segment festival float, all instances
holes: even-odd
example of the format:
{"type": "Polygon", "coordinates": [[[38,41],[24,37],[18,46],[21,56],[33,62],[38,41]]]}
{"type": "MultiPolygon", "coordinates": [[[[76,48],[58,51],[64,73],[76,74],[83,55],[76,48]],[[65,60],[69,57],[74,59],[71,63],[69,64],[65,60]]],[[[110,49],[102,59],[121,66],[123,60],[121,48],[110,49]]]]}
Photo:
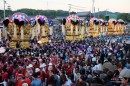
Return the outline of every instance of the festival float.
{"type": "Polygon", "coordinates": [[[118,27],[117,20],[112,18],[113,19],[109,19],[108,22],[109,23],[108,28],[108,35],[117,35],[118,34],[117,30],[118,32],[118,28],[116,27],[118,27]]]}
{"type": "Polygon", "coordinates": [[[91,18],[90,21],[90,25],[88,34],[89,38],[90,36],[97,37],[99,34],[99,20],[98,19],[94,17],[95,18],[91,18]]]}
{"type": "Polygon", "coordinates": [[[29,21],[29,16],[28,18],[27,14],[20,12],[13,14],[10,18],[10,22],[13,23],[14,27],[14,29],[13,32],[14,30],[13,38],[24,40],[24,32],[25,28],[29,21]],[[18,37],[20,34],[21,32],[21,36],[19,37],[18,37]]]}
{"type": "Polygon", "coordinates": [[[118,24],[118,31],[120,35],[124,34],[125,26],[125,22],[121,19],[119,19],[117,20],[118,24]]]}
{"type": "Polygon", "coordinates": [[[24,32],[28,32],[29,28],[27,29],[26,25],[27,26],[29,22],[29,16],[28,18],[27,14],[20,12],[16,12],[18,13],[15,13],[9,18],[10,22],[13,27],[9,29],[13,29],[11,30],[9,30],[13,32],[13,34],[10,32],[11,34],[12,39],[11,43],[12,44],[10,45],[14,47],[16,42],[18,41],[22,41],[23,43],[21,45],[23,48],[25,44],[26,46],[28,43],[29,42],[25,42],[29,40],[28,34],[24,32]]]}
{"type": "Polygon", "coordinates": [[[123,20],[121,19],[115,20],[117,19],[109,19],[109,21],[107,22],[109,22],[108,35],[120,35],[124,34],[125,24],[123,20]]]}
{"type": "Polygon", "coordinates": [[[71,15],[66,18],[66,25],[65,23],[66,29],[66,36],[68,37],[66,37],[68,40],[74,40],[75,36],[79,36],[79,24],[78,26],[80,18],[78,16],[74,14],[71,15]],[[75,34],[74,32],[75,30],[75,34]],[[70,39],[70,38],[71,38],[72,39],[70,39]]]}
{"type": "Polygon", "coordinates": [[[36,33],[36,36],[38,39],[38,43],[41,43],[39,44],[43,43],[48,42],[47,36],[48,34],[48,29],[49,25],[47,28],[48,21],[47,17],[43,15],[38,15],[33,18],[36,20],[36,31],[35,29],[36,33]],[[38,38],[39,36],[42,38],[38,38]]]}
{"type": "Polygon", "coordinates": [[[42,15],[38,15],[34,17],[36,18],[35,19],[37,23],[36,22],[37,29],[36,27],[37,31],[37,35],[36,33],[37,36],[41,34],[43,36],[46,36],[47,35],[45,31],[46,27],[45,29],[47,22],[48,24],[48,20],[46,16],[42,15]],[[42,32],[43,33],[41,33],[41,32],[42,32]]]}

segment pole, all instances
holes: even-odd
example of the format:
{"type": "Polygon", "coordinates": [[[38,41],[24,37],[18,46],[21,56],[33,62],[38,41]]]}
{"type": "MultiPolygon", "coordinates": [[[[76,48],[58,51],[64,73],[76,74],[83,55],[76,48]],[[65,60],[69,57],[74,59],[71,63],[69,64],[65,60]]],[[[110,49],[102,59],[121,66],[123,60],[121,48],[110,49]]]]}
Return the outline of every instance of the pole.
{"type": "Polygon", "coordinates": [[[92,12],[94,15],[95,18],[95,8],[94,4],[95,0],[92,0],[92,12]]]}
{"type": "Polygon", "coordinates": [[[99,7],[98,9],[98,19],[99,17],[99,7]]]}
{"type": "MultiPolygon", "coordinates": [[[[4,26],[3,33],[3,34],[6,40],[7,35],[6,37],[6,29],[4,25],[3,28],[4,26]]],[[[5,5],[6,1],[4,0],[3,0],[4,4],[4,20],[5,18],[5,5]]]]}
{"type": "Polygon", "coordinates": [[[70,14],[71,8],[71,4],[67,4],[69,5],[69,16],[70,14]]]}
{"type": "Polygon", "coordinates": [[[48,10],[48,0],[47,2],[47,12],[48,10]]]}
{"type": "Polygon", "coordinates": [[[4,20],[5,18],[5,2],[7,1],[3,0],[4,2],[4,20]]]}
{"type": "Polygon", "coordinates": [[[95,6],[94,8],[94,18],[95,16],[95,6]]]}
{"type": "Polygon", "coordinates": [[[1,40],[1,28],[0,30],[0,42],[1,40]]]}
{"type": "Polygon", "coordinates": [[[107,8],[106,10],[106,16],[107,14],[107,8]]]}

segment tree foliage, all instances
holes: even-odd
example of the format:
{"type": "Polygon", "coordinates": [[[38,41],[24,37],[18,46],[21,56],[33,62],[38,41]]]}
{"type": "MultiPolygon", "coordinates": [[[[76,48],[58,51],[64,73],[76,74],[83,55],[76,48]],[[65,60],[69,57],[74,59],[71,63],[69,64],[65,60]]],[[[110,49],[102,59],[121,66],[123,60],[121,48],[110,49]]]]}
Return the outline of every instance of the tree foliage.
{"type": "MultiPolygon", "coordinates": [[[[33,17],[37,15],[44,15],[48,17],[48,18],[52,18],[52,19],[57,17],[58,16],[68,16],[69,14],[69,12],[68,11],[58,10],[38,10],[32,9],[28,9],[24,8],[26,9],[20,9],[15,11],[9,10],[4,11],[6,12],[6,17],[8,17],[12,15],[17,12],[21,12],[25,13],[29,16],[33,17]]],[[[3,14],[4,14],[2,9],[1,11],[0,9],[0,17],[3,18],[3,14]]]]}
{"type": "Polygon", "coordinates": [[[98,18],[104,19],[105,14],[98,14],[100,15],[96,14],[95,17],[98,18]]]}
{"type": "MultiPolygon", "coordinates": [[[[4,11],[6,12],[6,15],[4,16],[9,17],[12,15],[17,12],[22,12],[27,14],[28,16],[33,17],[37,15],[44,15],[48,17],[46,18],[52,18],[53,19],[59,16],[62,17],[68,16],[69,15],[69,12],[68,11],[58,10],[41,10],[29,9],[23,8],[25,9],[20,9],[15,11],[9,10],[4,11]]],[[[118,16],[118,19],[123,19],[125,21],[130,22],[130,14],[128,13],[118,13],[120,14],[116,16],[118,16]]],[[[101,14],[98,14],[100,15],[96,14],[95,17],[100,18],[104,18],[105,14],[105,13],[101,14]]],[[[4,12],[3,10],[0,10],[0,18],[3,18],[4,12]]],[[[76,12],[71,12],[70,14],[76,14],[76,12]]]]}
{"type": "Polygon", "coordinates": [[[123,19],[125,21],[130,22],[130,14],[126,13],[122,13],[118,15],[118,19],[123,19]]]}

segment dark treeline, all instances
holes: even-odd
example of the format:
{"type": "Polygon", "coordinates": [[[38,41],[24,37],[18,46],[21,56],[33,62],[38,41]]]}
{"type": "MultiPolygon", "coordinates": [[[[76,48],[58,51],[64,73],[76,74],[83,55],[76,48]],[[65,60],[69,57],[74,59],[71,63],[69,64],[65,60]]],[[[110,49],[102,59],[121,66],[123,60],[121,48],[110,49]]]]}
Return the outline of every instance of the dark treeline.
{"type": "MultiPolygon", "coordinates": [[[[58,10],[41,10],[31,9],[23,8],[25,9],[21,9],[14,11],[10,10],[6,10],[6,17],[10,17],[10,16],[14,14],[12,13],[21,12],[26,13],[28,16],[33,17],[37,15],[44,15],[48,17],[46,18],[52,18],[53,19],[60,16],[63,17],[65,17],[69,15],[69,13],[68,11],[58,10]]],[[[117,15],[118,20],[119,19],[123,19],[125,21],[130,22],[130,14],[128,13],[117,13],[119,14],[113,13],[116,15],[117,15]]],[[[106,12],[102,13],[103,14],[100,13],[99,17],[97,12],[96,14],[97,19],[98,17],[100,18],[104,18],[106,12]]],[[[0,9],[0,18],[2,19],[3,18],[3,14],[4,14],[2,9],[1,11],[0,9]]],[[[71,12],[70,14],[73,13],[74,13],[76,12],[71,12]]],[[[107,11],[110,13],[112,13],[112,12],[107,11]]]]}
{"type": "MultiPolygon", "coordinates": [[[[21,12],[25,13],[29,16],[33,16],[31,17],[38,15],[44,15],[48,17],[48,18],[52,18],[52,19],[57,17],[58,16],[68,16],[69,14],[69,12],[68,11],[58,10],[42,10],[28,9],[21,9],[14,11],[10,10],[6,10],[6,17],[8,17],[12,15],[14,14],[12,13],[21,12]]],[[[3,18],[3,10],[0,10],[0,18],[3,18]]]]}

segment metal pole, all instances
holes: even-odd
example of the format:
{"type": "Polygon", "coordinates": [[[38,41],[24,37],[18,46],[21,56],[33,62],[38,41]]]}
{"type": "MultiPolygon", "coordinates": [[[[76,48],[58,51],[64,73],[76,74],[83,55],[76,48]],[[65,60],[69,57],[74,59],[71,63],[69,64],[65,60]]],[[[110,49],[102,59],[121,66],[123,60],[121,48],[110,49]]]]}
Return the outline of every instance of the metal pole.
{"type": "Polygon", "coordinates": [[[92,12],[95,18],[95,8],[94,4],[95,0],[92,0],[92,12]]]}
{"type": "Polygon", "coordinates": [[[48,0],[47,0],[46,5],[46,9],[48,13],[48,0]]]}
{"type": "Polygon", "coordinates": [[[71,4],[67,4],[69,5],[69,16],[70,14],[71,8],[71,4]]]}
{"type": "Polygon", "coordinates": [[[93,0],[92,1],[92,14],[93,12],[93,0]]]}
{"type": "Polygon", "coordinates": [[[94,18],[95,16],[95,5],[94,7],[94,18]]]}
{"type": "Polygon", "coordinates": [[[106,10],[106,16],[107,14],[107,8],[106,10]]]}
{"type": "MultiPolygon", "coordinates": [[[[5,31],[5,26],[3,24],[3,37],[5,37],[4,39],[6,39],[6,35],[4,34],[6,34],[5,31]]],[[[5,18],[5,0],[3,0],[4,8],[3,12],[4,10],[4,20],[5,18]]]]}
{"type": "Polygon", "coordinates": [[[98,9],[98,19],[99,17],[99,7],[98,9]]]}
{"type": "Polygon", "coordinates": [[[3,0],[4,2],[4,20],[5,18],[5,2],[7,1],[3,0]]]}

